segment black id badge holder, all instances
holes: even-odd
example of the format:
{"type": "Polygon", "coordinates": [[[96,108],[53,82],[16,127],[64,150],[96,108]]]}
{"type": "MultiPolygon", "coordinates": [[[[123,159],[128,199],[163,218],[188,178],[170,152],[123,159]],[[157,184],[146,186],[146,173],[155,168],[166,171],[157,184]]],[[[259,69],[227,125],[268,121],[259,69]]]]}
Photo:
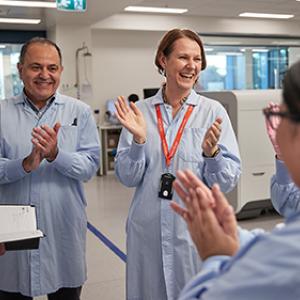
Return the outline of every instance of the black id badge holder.
{"type": "Polygon", "coordinates": [[[160,180],[160,189],[158,195],[159,197],[163,199],[172,200],[173,192],[173,185],[172,187],[173,182],[176,178],[175,176],[170,173],[163,173],[160,180]]]}

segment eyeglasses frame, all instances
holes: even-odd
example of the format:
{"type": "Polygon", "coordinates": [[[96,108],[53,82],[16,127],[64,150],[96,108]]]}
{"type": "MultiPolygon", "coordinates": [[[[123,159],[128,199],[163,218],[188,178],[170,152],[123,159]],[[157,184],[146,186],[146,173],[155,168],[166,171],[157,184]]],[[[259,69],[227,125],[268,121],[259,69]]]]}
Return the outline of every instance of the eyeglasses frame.
{"type": "Polygon", "coordinates": [[[300,116],[298,115],[292,114],[288,112],[276,111],[274,111],[268,107],[266,109],[265,107],[262,111],[264,115],[268,120],[272,117],[277,117],[289,119],[294,122],[297,123],[299,123],[300,121],[300,116]]]}

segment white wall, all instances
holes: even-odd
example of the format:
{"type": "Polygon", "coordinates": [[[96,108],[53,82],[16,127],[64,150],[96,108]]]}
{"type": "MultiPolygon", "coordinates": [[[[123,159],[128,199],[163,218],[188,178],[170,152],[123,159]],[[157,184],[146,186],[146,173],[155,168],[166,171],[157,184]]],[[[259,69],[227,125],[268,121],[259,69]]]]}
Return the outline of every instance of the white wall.
{"type": "MultiPolygon", "coordinates": [[[[190,28],[201,33],[248,34],[272,35],[276,34],[297,36],[299,32],[299,22],[288,22],[269,20],[244,20],[236,19],[181,17],[134,15],[126,14],[113,16],[90,27],[77,25],[57,25],[48,31],[62,49],[64,69],[60,91],[71,96],[76,96],[75,81],[75,53],[77,48],[81,47],[84,41],[93,55],[90,61],[90,67],[88,77],[92,84],[93,94],[83,99],[94,108],[99,108],[103,117],[105,110],[105,104],[106,100],[122,95],[127,96],[132,93],[138,94],[140,98],[143,97],[142,88],[159,87],[163,81],[163,77],[159,75],[154,64],[155,51],[160,39],[166,30],[176,27],[190,28]]],[[[300,48],[294,47],[289,53],[290,63],[300,58],[300,48]]],[[[204,37],[203,41],[208,44],[217,38],[204,37]]],[[[80,78],[84,78],[81,56],[80,73],[80,78]]],[[[264,43],[276,43],[277,39],[269,40],[264,43]]],[[[254,39],[246,39],[250,43],[255,43],[254,39]]]]}
{"type": "MultiPolygon", "coordinates": [[[[54,28],[56,29],[52,28],[47,32],[48,36],[58,44],[62,51],[62,61],[64,68],[62,75],[60,88],[60,92],[76,98],[77,95],[77,89],[75,88],[76,78],[76,64],[75,59],[76,49],[81,48],[84,42],[89,49],[92,53],[91,40],[91,30],[89,26],[69,25],[58,25],[54,28]]],[[[79,59],[79,73],[81,81],[84,77],[83,60],[82,52],[80,52],[79,59]]],[[[92,106],[93,104],[93,95],[88,95],[88,97],[83,97],[82,101],[83,100],[92,106]]],[[[92,76],[91,65],[87,75],[92,84],[92,76]]]]}
{"type": "Polygon", "coordinates": [[[125,13],[127,14],[117,14],[98,22],[92,26],[92,28],[105,29],[131,30],[154,31],[166,31],[176,27],[183,28],[188,28],[196,31],[200,33],[220,33],[231,34],[272,35],[270,34],[276,35],[299,36],[300,22],[294,21],[287,22],[283,20],[240,18],[205,17],[158,15],[135,14],[125,13]]]}
{"type": "Polygon", "coordinates": [[[154,62],[155,54],[158,43],[162,36],[161,32],[145,32],[129,31],[107,30],[94,30],[92,34],[93,62],[94,93],[95,97],[94,107],[99,107],[102,115],[105,109],[105,101],[109,99],[115,98],[120,95],[128,96],[132,93],[138,94],[140,98],[143,97],[142,88],[148,88],[159,87],[163,81],[163,77],[159,75],[154,62]]]}
{"type": "Polygon", "coordinates": [[[300,60],[300,47],[290,47],[289,50],[289,65],[290,65],[300,60]]]}

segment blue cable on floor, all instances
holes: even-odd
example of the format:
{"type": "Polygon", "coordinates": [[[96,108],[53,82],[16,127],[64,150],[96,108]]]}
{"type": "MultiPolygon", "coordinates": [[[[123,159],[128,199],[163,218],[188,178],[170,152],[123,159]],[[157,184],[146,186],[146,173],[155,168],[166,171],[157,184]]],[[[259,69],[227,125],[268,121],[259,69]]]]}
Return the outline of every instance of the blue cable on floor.
{"type": "Polygon", "coordinates": [[[124,262],[126,263],[126,258],[127,260],[126,254],[124,253],[115,245],[107,238],[96,228],[89,222],[87,224],[87,228],[97,237],[109,248],[124,262]]]}

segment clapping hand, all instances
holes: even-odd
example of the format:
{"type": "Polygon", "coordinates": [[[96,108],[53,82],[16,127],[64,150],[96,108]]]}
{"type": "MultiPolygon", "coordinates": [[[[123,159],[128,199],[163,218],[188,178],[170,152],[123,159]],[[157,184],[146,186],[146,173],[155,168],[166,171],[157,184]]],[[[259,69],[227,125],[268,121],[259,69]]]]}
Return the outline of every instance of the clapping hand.
{"type": "Polygon", "coordinates": [[[186,208],[179,206],[176,202],[172,201],[171,206],[176,213],[183,217],[187,224],[192,238],[197,248],[199,255],[203,260],[214,255],[227,255],[231,256],[235,254],[239,247],[237,224],[233,209],[229,204],[217,185],[213,185],[212,191],[190,171],[177,171],[177,178],[174,183],[174,189],[185,204],[186,208]]]}
{"type": "Polygon", "coordinates": [[[222,119],[218,117],[212,125],[207,131],[204,138],[202,145],[202,149],[205,156],[208,157],[212,157],[217,150],[218,150],[218,146],[217,144],[220,138],[221,132],[221,127],[222,119]]]}
{"type": "Polygon", "coordinates": [[[53,161],[56,157],[58,152],[57,141],[57,137],[60,126],[61,127],[60,123],[56,123],[54,127],[52,128],[47,125],[42,125],[41,127],[37,127],[33,129],[32,134],[33,137],[31,141],[32,141],[33,147],[31,152],[28,157],[24,159],[22,164],[25,171],[30,172],[38,168],[43,159],[45,158],[49,161],[53,161]]]}
{"type": "MultiPolygon", "coordinates": [[[[280,117],[278,116],[273,116],[270,118],[265,118],[267,133],[272,144],[277,157],[277,158],[281,160],[282,159],[280,149],[277,143],[276,138],[277,129],[280,123],[280,117]]],[[[270,102],[268,106],[269,109],[276,112],[280,111],[280,106],[279,104],[275,104],[271,102],[270,102]]]]}
{"type": "Polygon", "coordinates": [[[28,156],[24,159],[22,164],[24,169],[26,172],[30,172],[38,168],[43,159],[44,159],[41,151],[37,147],[33,147],[33,148],[29,156],[28,156]]]}
{"type": "Polygon", "coordinates": [[[32,132],[32,137],[33,135],[32,141],[33,145],[39,150],[40,150],[43,156],[43,158],[45,158],[49,161],[53,161],[56,157],[58,152],[57,141],[57,137],[60,126],[61,127],[60,123],[56,123],[54,127],[52,128],[47,125],[43,125],[40,127],[35,127],[32,132]]]}
{"type": "Polygon", "coordinates": [[[136,142],[140,144],[145,143],[146,139],[146,123],[144,117],[142,113],[138,108],[135,103],[131,102],[130,101],[130,106],[127,105],[124,98],[120,96],[115,104],[117,111],[116,110],[116,115],[121,124],[132,134],[135,141],[136,142]]]}

